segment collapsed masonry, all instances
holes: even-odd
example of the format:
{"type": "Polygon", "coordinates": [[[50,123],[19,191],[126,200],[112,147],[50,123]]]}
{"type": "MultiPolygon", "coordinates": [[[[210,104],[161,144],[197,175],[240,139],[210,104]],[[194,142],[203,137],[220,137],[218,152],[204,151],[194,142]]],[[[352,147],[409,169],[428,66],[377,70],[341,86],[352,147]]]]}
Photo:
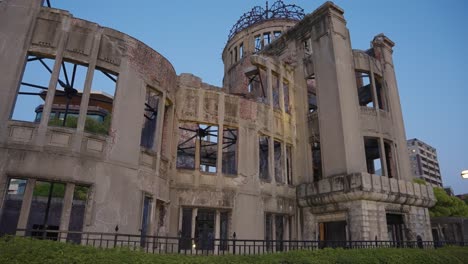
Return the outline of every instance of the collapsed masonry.
{"type": "MultiPolygon", "coordinates": [[[[117,224],[123,233],[208,238],[231,238],[234,232],[241,239],[378,240],[432,240],[428,209],[434,202],[433,189],[412,182],[405,141],[405,134],[392,57],[393,42],[381,34],[373,39],[371,48],[367,51],[353,50],[342,9],[329,1],[307,16],[299,7],[278,1],[265,9],[257,7],[243,16],[233,28],[223,52],[225,74],[222,88],[209,85],[189,73],[177,76],[169,61],[143,43],[121,32],[73,17],[69,12],[41,6],[41,0],[9,0],[0,2],[0,67],[4,73],[0,77],[0,130],[0,233],[15,233],[17,229],[48,229],[106,232],[112,232],[117,224]]],[[[214,245],[208,243],[200,247],[208,249],[214,245]]]]}

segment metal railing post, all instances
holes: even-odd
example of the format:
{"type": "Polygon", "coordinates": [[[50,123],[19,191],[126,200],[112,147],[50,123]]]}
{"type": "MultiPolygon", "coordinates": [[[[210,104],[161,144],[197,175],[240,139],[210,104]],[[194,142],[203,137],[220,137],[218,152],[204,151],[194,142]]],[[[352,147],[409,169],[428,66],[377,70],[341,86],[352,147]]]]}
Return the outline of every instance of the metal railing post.
{"type": "Polygon", "coordinates": [[[236,232],[234,232],[233,235],[233,255],[236,255],[236,232]]]}
{"type": "Polygon", "coordinates": [[[118,247],[117,246],[118,234],[119,229],[117,224],[115,228],[114,243],[114,248],[118,247]]]}

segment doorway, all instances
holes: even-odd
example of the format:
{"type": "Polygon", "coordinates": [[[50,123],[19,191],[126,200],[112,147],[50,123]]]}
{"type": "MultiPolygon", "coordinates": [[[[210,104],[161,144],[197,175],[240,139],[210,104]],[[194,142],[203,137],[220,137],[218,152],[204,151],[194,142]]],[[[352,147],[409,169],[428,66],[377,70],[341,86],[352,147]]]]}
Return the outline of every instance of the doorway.
{"type": "Polygon", "coordinates": [[[215,211],[213,210],[199,209],[197,214],[195,226],[195,236],[196,248],[200,250],[214,250],[215,215],[215,211]]]}

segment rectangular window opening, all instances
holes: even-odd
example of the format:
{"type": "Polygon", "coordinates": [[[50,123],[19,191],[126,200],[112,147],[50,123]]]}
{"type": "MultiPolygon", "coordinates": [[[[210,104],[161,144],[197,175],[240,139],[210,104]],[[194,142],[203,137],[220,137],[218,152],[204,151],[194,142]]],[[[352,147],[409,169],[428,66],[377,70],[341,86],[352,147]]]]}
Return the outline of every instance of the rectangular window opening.
{"type": "Polygon", "coordinates": [[[239,47],[239,59],[242,59],[244,56],[244,50],[243,43],[241,43],[239,47]]]}
{"type": "Polygon", "coordinates": [[[312,157],[313,173],[313,177],[316,182],[322,179],[322,163],[321,158],[322,160],[321,153],[320,143],[319,141],[315,141],[312,145],[312,157]]]}
{"type": "Polygon", "coordinates": [[[113,103],[114,102],[118,79],[118,75],[102,69],[95,69],[92,84],[85,125],[85,131],[87,132],[99,134],[108,134],[110,130],[111,120],[112,119],[113,103]]]}
{"type": "Polygon", "coordinates": [[[283,251],[284,249],[284,244],[282,240],[284,240],[285,233],[284,226],[285,228],[284,217],[283,215],[275,215],[275,233],[276,247],[276,251],[283,251]]]}
{"type": "Polygon", "coordinates": [[[274,31],[273,33],[274,39],[276,39],[280,37],[282,33],[281,31],[274,31]]]}
{"type": "Polygon", "coordinates": [[[368,173],[377,175],[382,176],[383,174],[382,167],[382,163],[380,155],[380,146],[379,139],[377,138],[373,138],[365,137],[364,139],[367,168],[368,173]]]}
{"type": "Polygon", "coordinates": [[[290,100],[289,91],[289,83],[285,82],[283,82],[283,86],[284,100],[284,105],[285,109],[284,109],[286,113],[290,114],[291,112],[290,100]]]}
{"type": "Polygon", "coordinates": [[[311,75],[306,81],[307,85],[308,97],[308,107],[309,113],[312,113],[317,111],[318,107],[317,102],[317,98],[316,93],[317,95],[317,89],[315,75],[311,75]]]}
{"type": "Polygon", "coordinates": [[[273,231],[273,215],[270,213],[266,213],[265,216],[265,230],[264,228],[266,244],[267,251],[271,251],[272,249],[273,231]]]}
{"type": "Polygon", "coordinates": [[[200,143],[200,169],[202,172],[217,173],[217,164],[218,142],[218,127],[209,125],[199,125],[199,130],[198,128],[199,133],[200,143]]]}
{"type": "Polygon", "coordinates": [[[274,155],[275,177],[275,181],[278,183],[284,183],[284,168],[282,150],[282,143],[279,141],[274,140],[274,155]]]}
{"type": "MultiPolygon", "coordinates": [[[[48,88],[55,62],[55,59],[52,59],[37,55],[29,54],[27,59],[18,91],[15,104],[10,118],[13,120],[39,123],[42,116],[42,112],[47,94],[48,88]]],[[[51,113],[51,119],[53,119],[55,113],[51,113]]]]}
{"type": "Polygon", "coordinates": [[[260,179],[265,180],[270,180],[269,169],[269,137],[261,135],[259,137],[259,175],[260,179]]]}
{"type": "MultiPolygon", "coordinates": [[[[90,187],[84,186],[76,185],[74,189],[72,204],[72,207],[70,215],[69,228],[68,230],[74,232],[82,232],[84,223],[87,201],[88,203],[88,199],[90,187]]],[[[77,244],[80,244],[82,237],[80,233],[69,233],[67,236],[67,241],[77,244]]]]}
{"type": "Polygon", "coordinates": [[[192,246],[192,219],[193,209],[191,208],[183,208],[182,211],[182,220],[180,234],[181,237],[179,241],[179,248],[182,250],[191,250],[192,246]]]}
{"type": "Polygon", "coordinates": [[[51,113],[54,113],[54,116],[50,118],[48,125],[51,126],[58,126],[72,128],[76,128],[77,126],[81,100],[87,73],[88,66],[78,64],[64,60],[61,65],[60,72],[52,107],[51,113]]]}
{"type": "Polygon", "coordinates": [[[273,99],[273,103],[274,109],[279,110],[280,110],[280,80],[278,76],[274,74],[272,74],[272,85],[273,99]]]}
{"type": "Polygon", "coordinates": [[[265,32],[267,33],[263,33],[263,43],[262,48],[270,44],[271,42],[271,36],[270,32],[265,32]]]}
{"type": "Polygon", "coordinates": [[[226,126],[223,130],[223,143],[222,150],[223,148],[222,157],[222,173],[227,174],[233,175],[237,174],[237,146],[238,134],[237,129],[231,128],[226,128],[226,126]]]}
{"type": "Polygon", "coordinates": [[[358,91],[359,106],[365,106],[370,108],[374,108],[375,106],[373,99],[373,95],[371,83],[370,74],[367,72],[358,72],[358,70],[355,74],[356,78],[356,82],[358,91]]]}
{"type": "Polygon", "coordinates": [[[261,35],[257,35],[254,37],[255,45],[255,52],[256,52],[260,51],[263,47],[262,44],[262,40],[261,35]]]}
{"type": "Polygon", "coordinates": [[[292,146],[288,145],[286,147],[286,176],[287,184],[289,185],[293,185],[292,168],[292,146]]]}
{"type": "Polygon", "coordinates": [[[33,193],[27,226],[27,230],[35,230],[28,234],[32,237],[41,239],[56,240],[58,239],[58,233],[52,232],[45,232],[42,230],[59,230],[61,216],[65,191],[65,184],[61,183],[44,181],[37,181],[33,193]]]}
{"type": "Polygon", "coordinates": [[[151,88],[147,88],[146,93],[146,97],[144,105],[144,121],[141,133],[140,147],[141,146],[152,151],[154,148],[156,130],[157,126],[158,112],[160,100],[160,94],[151,88]]]}
{"type": "Polygon", "coordinates": [[[183,123],[179,128],[179,138],[177,150],[177,160],[176,164],[177,168],[182,169],[195,169],[195,159],[196,143],[198,132],[198,125],[194,123],[183,123]]]}
{"type": "Polygon", "coordinates": [[[379,109],[383,110],[387,110],[387,106],[382,86],[382,80],[380,76],[374,75],[375,85],[376,92],[377,94],[377,98],[379,106],[379,109]]]}
{"type": "Polygon", "coordinates": [[[0,222],[0,236],[7,235],[15,235],[17,226],[21,211],[22,204],[24,196],[27,180],[23,179],[11,178],[8,183],[7,193],[6,193],[2,209],[2,212],[0,222]]]}
{"type": "Polygon", "coordinates": [[[234,47],[234,59],[236,63],[238,60],[238,54],[237,47],[234,47]]]}

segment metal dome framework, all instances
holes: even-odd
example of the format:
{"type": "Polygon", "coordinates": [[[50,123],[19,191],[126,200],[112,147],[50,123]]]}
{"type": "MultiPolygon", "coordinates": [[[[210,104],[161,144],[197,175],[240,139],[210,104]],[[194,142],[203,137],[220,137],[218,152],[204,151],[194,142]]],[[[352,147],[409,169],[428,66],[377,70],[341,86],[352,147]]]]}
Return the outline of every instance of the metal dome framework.
{"type": "Polygon", "coordinates": [[[228,41],[232,39],[237,33],[257,23],[269,20],[280,19],[294,20],[296,21],[301,20],[305,17],[304,9],[296,5],[292,4],[286,4],[281,0],[277,0],[270,8],[267,0],[265,9],[258,5],[254,7],[248,12],[244,13],[236,23],[231,29],[228,37],[228,41]]]}

